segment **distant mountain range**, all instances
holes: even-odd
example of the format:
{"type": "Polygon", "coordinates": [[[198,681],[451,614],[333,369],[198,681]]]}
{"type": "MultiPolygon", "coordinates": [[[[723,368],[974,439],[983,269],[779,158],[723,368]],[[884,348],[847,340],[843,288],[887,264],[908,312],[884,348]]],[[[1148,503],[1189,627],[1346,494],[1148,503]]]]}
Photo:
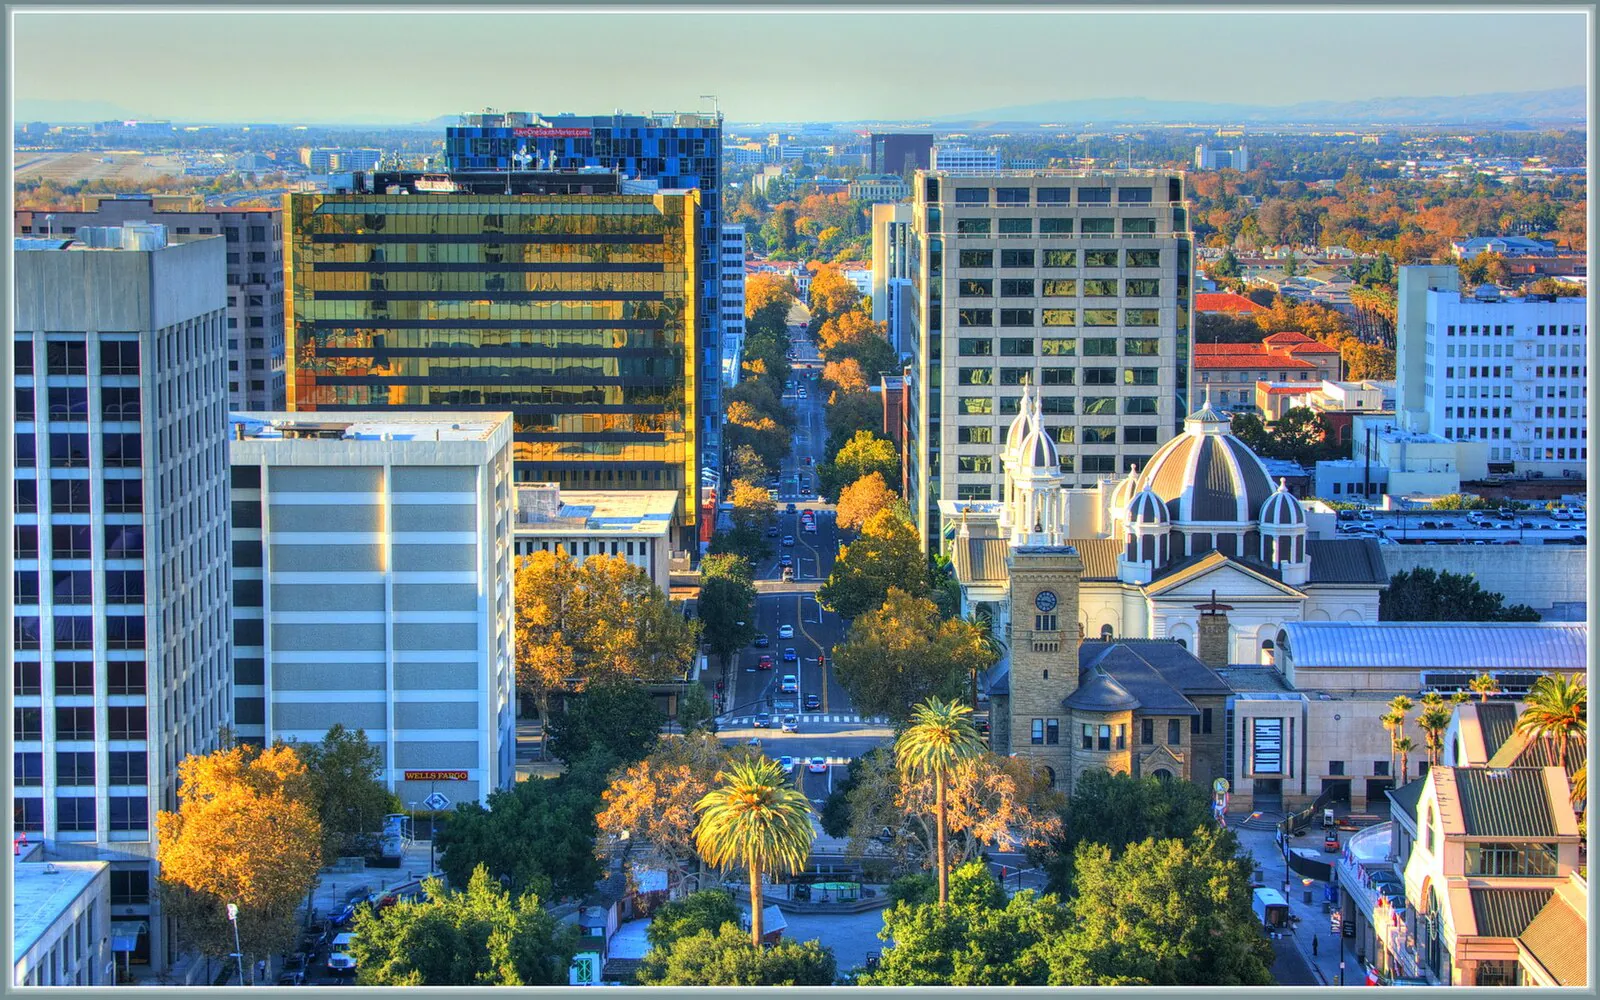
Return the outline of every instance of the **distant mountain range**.
{"type": "Polygon", "coordinates": [[[1400,97],[1345,101],[1317,101],[1278,106],[1120,98],[1072,100],[1012,106],[941,117],[940,122],[1088,123],[1231,124],[1440,124],[1508,122],[1582,122],[1586,121],[1586,87],[1575,86],[1541,91],[1491,93],[1453,97],[1400,97]]]}

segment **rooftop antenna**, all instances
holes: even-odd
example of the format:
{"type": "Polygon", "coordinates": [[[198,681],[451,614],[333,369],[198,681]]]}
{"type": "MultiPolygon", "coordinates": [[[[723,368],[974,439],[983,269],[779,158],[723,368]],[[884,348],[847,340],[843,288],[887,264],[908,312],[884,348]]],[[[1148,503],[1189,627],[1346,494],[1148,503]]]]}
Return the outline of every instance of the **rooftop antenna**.
{"type": "Polygon", "coordinates": [[[705,100],[710,100],[713,104],[713,116],[720,120],[721,117],[717,95],[709,95],[699,95],[700,99],[705,100]]]}

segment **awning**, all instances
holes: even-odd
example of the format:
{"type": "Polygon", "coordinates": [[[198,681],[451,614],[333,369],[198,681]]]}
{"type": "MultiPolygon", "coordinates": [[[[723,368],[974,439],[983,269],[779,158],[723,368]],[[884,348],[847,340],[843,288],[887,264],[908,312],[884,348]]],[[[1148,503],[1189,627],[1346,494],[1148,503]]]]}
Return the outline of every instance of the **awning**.
{"type": "Polygon", "coordinates": [[[130,921],[126,922],[112,922],[111,927],[112,952],[132,952],[137,950],[137,940],[139,936],[148,933],[148,921],[130,921]]]}

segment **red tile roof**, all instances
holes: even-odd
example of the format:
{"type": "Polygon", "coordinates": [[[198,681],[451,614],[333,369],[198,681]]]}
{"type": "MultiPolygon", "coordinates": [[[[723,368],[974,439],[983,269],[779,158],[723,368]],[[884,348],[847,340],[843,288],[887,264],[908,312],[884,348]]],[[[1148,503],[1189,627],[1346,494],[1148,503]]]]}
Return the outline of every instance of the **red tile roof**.
{"type": "Polygon", "coordinates": [[[1253,355],[1262,353],[1262,348],[1260,344],[1252,343],[1196,343],[1195,348],[1196,353],[1203,351],[1213,355],[1236,354],[1249,354],[1253,355]]]}
{"type": "Polygon", "coordinates": [[[1337,348],[1320,342],[1313,341],[1308,343],[1297,343],[1282,349],[1291,354],[1316,354],[1337,355],[1339,352],[1337,348]]]}
{"type": "Polygon", "coordinates": [[[1196,368],[1217,369],[1249,369],[1308,370],[1320,367],[1308,362],[1258,349],[1251,354],[1230,352],[1211,354],[1205,348],[1221,345],[1195,345],[1194,363],[1196,368]]]}
{"type": "Polygon", "coordinates": [[[1283,345],[1311,343],[1313,339],[1298,331],[1286,331],[1263,337],[1262,343],[1268,345],[1283,345]]]}
{"type": "Polygon", "coordinates": [[[1255,384],[1258,392],[1264,391],[1269,394],[1303,394],[1319,388],[1319,384],[1308,382],[1297,385],[1275,385],[1267,382],[1259,381],[1255,384]]]}
{"type": "Polygon", "coordinates": [[[1194,308],[1197,313],[1219,312],[1234,313],[1248,313],[1265,311],[1264,307],[1243,296],[1229,292],[1222,293],[1194,293],[1194,308]]]}

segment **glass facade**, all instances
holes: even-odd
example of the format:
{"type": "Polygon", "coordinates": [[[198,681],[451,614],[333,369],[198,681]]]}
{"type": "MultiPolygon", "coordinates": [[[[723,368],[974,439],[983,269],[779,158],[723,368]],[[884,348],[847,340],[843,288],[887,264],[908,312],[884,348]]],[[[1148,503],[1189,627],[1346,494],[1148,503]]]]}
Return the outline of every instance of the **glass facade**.
{"type": "Polygon", "coordinates": [[[696,262],[699,255],[698,191],[664,195],[309,194],[288,196],[289,407],[298,411],[384,408],[508,410],[514,414],[514,454],[518,480],[558,482],[567,489],[674,489],[681,495],[675,523],[692,527],[696,517],[696,262]]]}

